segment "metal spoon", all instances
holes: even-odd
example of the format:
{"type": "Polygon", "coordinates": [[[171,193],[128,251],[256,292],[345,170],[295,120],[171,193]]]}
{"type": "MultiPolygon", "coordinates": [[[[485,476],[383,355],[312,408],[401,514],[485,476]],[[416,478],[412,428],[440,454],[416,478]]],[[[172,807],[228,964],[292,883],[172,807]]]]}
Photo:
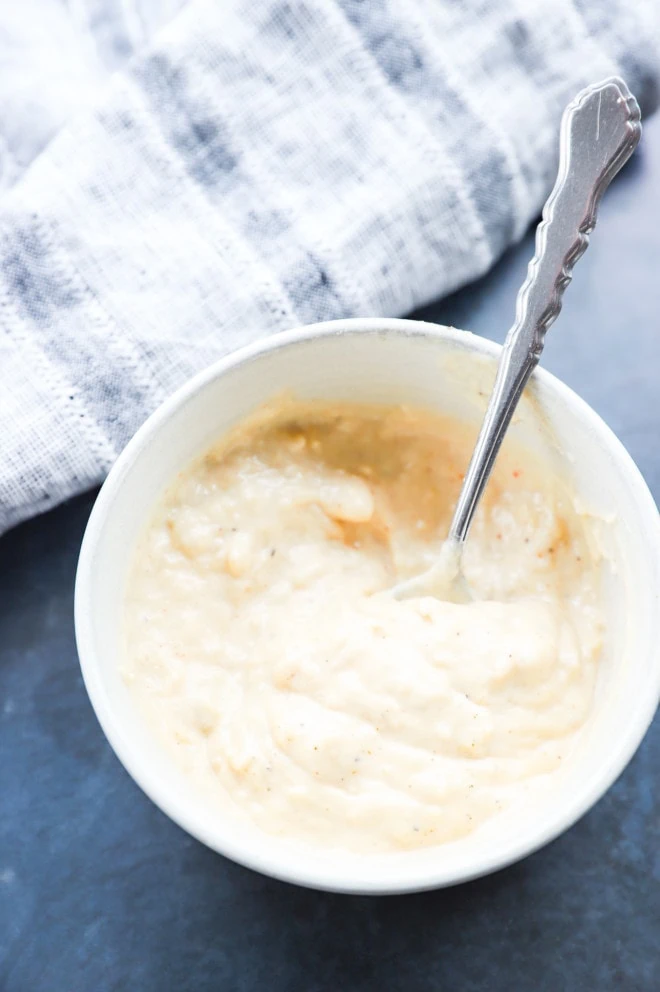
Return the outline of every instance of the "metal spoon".
{"type": "Polygon", "coordinates": [[[564,111],[560,133],[559,171],[555,185],[545,205],[536,236],[536,253],[529,265],[527,277],[518,294],[515,322],[509,331],[500,358],[492,394],[455,509],[448,536],[435,563],[428,571],[394,587],[393,594],[397,599],[426,595],[461,602],[473,598],[461,571],[461,554],[476,508],[484,490],[504,436],[526,384],[541,356],[546,332],[561,310],[563,292],[571,279],[573,266],[585,251],[596,222],[599,202],[606,187],[632,154],[641,136],[640,111],[637,101],[620,78],[614,76],[581,91],[564,111]]]}

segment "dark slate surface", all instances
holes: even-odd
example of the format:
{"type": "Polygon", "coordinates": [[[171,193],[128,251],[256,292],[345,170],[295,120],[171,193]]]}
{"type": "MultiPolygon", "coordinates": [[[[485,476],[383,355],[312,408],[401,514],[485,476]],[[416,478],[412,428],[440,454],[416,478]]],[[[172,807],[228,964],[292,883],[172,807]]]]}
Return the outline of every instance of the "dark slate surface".
{"type": "MultiPolygon", "coordinates": [[[[657,721],[627,772],[599,805],[562,838],[526,861],[486,879],[451,890],[396,898],[357,898],[314,893],[263,878],[210,852],[169,822],[138,790],[110,751],[93,716],[81,682],[73,639],[72,600],[76,556],[93,497],[86,496],[0,539],[0,991],[5,992],[55,992],[255,990],[321,992],[485,990],[554,992],[660,989],[660,728],[657,721]]],[[[550,331],[544,362],[591,402],[629,447],[654,491],[660,497],[660,119],[649,124],[642,152],[608,194],[592,247],[580,263],[560,323],[550,331]]],[[[426,319],[453,323],[500,339],[512,317],[515,294],[532,250],[529,238],[484,281],[423,312],[426,319]]]]}

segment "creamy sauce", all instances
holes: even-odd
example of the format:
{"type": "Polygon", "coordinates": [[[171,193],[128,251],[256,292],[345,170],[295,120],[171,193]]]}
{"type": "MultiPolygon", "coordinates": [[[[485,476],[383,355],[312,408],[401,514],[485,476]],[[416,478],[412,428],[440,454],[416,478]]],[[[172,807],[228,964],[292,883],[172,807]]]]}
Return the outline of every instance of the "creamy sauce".
{"type": "Polygon", "coordinates": [[[588,521],[576,511],[569,490],[529,453],[505,444],[466,545],[462,567],[477,601],[460,605],[426,597],[395,601],[388,592],[394,584],[431,566],[443,542],[475,435],[471,429],[430,413],[408,409],[281,402],[261,411],[175,480],[156,510],[137,551],[127,590],[125,677],[150,727],[212,803],[237,808],[265,831],[316,845],[368,852],[398,851],[460,839],[522,796],[526,788],[561,767],[591,709],[601,637],[597,554],[591,549],[588,521]]]}

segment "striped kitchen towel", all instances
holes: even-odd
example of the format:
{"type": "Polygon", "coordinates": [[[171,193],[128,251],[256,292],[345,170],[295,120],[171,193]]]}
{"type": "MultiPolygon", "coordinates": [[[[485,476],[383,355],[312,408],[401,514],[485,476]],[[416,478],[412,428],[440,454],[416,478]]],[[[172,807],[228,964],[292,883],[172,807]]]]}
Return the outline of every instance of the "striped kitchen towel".
{"type": "Polygon", "coordinates": [[[79,0],[75,3],[25,0],[5,6],[0,17],[0,530],[101,480],[125,442],[149,412],[191,373],[225,353],[262,335],[310,321],[356,315],[401,315],[481,275],[537,214],[554,177],[560,111],[580,87],[614,73],[622,75],[648,111],[655,106],[660,68],[660,4],[655,0],[193,0],[79,0]]]}

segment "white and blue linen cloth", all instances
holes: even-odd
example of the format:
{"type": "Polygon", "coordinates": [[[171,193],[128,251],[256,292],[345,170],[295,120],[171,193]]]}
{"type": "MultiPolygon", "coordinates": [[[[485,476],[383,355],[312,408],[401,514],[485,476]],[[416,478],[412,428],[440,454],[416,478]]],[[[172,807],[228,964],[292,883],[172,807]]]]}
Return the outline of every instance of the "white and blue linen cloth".
{"type": "Polygon", "coordinates": [[[648,111],[656,104],[660,66],[660,2],[654,0],[182,0],[22,0],[1,5],[0,35],[0,531],[101,480],[124,444],[147,414],[190,374],[230,350],[268,333],[317,320],[352,315],[401,315],[482,274],[537,214],[554,178],[560,111],[580,87],[614,73],[622,75],[648,111]]]}

